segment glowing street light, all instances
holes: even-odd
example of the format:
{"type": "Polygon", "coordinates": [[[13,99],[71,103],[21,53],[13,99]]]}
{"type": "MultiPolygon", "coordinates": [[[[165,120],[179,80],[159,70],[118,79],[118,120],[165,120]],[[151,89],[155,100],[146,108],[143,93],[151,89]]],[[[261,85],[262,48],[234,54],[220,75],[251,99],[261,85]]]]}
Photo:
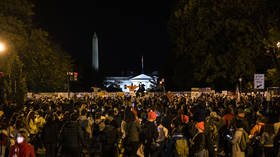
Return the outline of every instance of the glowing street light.
{"type": "Polygon", "coordinates": [[[0,54],[5,52],[6,48],[5,44],[2,42],[0,42],[0,54]]]}
{"type": "Polygon", "coordinates": [[[277,48],[280,48],[280,42],[279,40],[276,44],[277,48]]]}

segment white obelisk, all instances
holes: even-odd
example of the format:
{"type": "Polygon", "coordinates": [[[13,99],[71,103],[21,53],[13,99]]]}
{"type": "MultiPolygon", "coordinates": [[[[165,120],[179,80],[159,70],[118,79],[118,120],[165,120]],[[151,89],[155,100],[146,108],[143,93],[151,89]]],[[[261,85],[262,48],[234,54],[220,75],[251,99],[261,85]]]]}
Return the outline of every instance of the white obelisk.
{"type": "Polygon", "coordinates": [[[98,50],[98,38],[96,33],[95,32],[92,40],[92,66],[95,71],[98,71],[99,69],[99,65],[98,50]]]}

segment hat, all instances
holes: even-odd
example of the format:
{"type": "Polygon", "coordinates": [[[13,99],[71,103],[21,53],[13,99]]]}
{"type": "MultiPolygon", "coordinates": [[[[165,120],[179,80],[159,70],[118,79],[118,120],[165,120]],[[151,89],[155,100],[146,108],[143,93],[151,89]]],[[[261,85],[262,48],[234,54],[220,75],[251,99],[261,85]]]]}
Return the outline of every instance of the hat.
{"type": "Polygon", "coordinates": [[[189,116],[185,115],[182,115],[182,120],[184,123],[188,123],[189,121],[189,116]]]}
{"type": "Polygon", "coordinates": [[[195,125],[198,129],[199,129],[203,131],[205,130],[204,123],[203,121],[199,122],[195,125]]]}
{"type": "Polygon", "coordinates": [[[155,112],[151,111],[148,113],[148,120],[152,120],[152,121],[156,120],[157,116],[155,112]]]}

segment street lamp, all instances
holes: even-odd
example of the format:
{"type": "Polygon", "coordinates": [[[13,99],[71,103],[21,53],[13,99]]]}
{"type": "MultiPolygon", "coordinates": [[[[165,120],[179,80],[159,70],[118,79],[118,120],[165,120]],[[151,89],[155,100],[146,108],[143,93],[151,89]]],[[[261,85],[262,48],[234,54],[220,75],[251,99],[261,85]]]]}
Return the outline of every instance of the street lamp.
{"type": "MultiPolygon", "coordinates": [[[[0,68],[0,103],[3,103],[4,99],[4,81],[3,83],[4,72],[1,71],[1,69],[2,65],[0,68]]],[[[4,53],[6,49],[6,48],[5,44],[2,42],[0,42],[0,55],[4,53]]]]}
{"type": "Polygon", "coordinates": [[[2,42],[0,42],[0,54],[4,53],[6,49],[6,47],[4,43],[2,42]]]}
{"type": "Polygon", "coordinates": [[[239,91],[241,94],[241,88],[242,78],[241,77],[238,79],[239,83],[239,91]]]}
{"type": "Polygon", "coordinates": [[[280,48],[280,42],[279,40],[276,44],[277,48],[280,48]]]}

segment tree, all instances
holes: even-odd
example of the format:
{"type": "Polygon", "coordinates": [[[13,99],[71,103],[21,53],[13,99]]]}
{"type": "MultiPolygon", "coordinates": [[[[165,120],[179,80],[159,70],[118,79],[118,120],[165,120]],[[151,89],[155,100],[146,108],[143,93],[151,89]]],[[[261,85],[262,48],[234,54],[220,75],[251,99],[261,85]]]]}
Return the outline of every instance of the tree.
{"type": "Polygon", "coordinates": [[[35,92],[45,92],[62,91],[64,90],[64,86],[67,81],[67,72],[71,70],[71,61],[70,56],[65,53],[59,46],[55,44],[50,42],[47,32],[40,29],[35,29],[31,31],[29,39],[29,43],[31,43],[26,50],[26,52],[22,55],[22,59],[25,64],[24,69],[28,77],[27,78],[28,90],[35,92]]]}
{"type": "Polygon", "coordinates": [[[26,24],[31,25],[32,21],[32,17],[34,14],[33,10],[34,6],[34,4],[30,1],[32,0],[1,0],[0,4],[0,8],[1,12],[0,14],[6,17],[13,17],[17,18],[17,20],[21,21],[26,24]]]}
{"type": "Polygon", "coordinates": [[[26,87],[25,76],[23,70],[22,72],[23,64],[19,58],[18,54],[19,56],[20,51],[24,50],[27,44],[26,40],[28,36],[26,30],[27,26],[23,22],[19,20],[15,17],[9,16],[5,16],[0,13],[0,32],[1,42],[5,42],[7,49],[5,53],[1,57],[1,67],[0,71],[4,72],[4,76],[2,79],[2,88],[4,89],[1,98],[4,98],[0,101],[2,102],[5,100],[11,101],[15,101],[18,103],[22,103],[24,99],[27,90],[26,87]]]}
{"type": "Polygon", "coordinates": [[[16,54],[9,56],[8,64],[5,72],[4,72],[6,76],[4,80],[4,99],[11,101],[13,101],[21,104],[22,103],[23,103],[27,89],[25,80],[25,76],[22,69],[23,65],[19,58],[16,54]]]}
{"type": "Polygon", "coordinates": [[[262,41],[267,37],[267,33],[271,25],[275,26],[274,18],[278,19],[275,13],[271,13],[269,9],[271,6],[270,0],[252,0],[248,1],[234,0],[221,0],[217,1],[209,0],[179,0],[169,21],[169,29],[174,45],[175,59],[174,63],[173,80],[177,82],[177,86],[190,88],[194,85],[205,85],[220,89],[225,88],[233,88],[239,77],[248,82],[253,81],[253,74],[257,72],[264,73],[268,65],[259,65],[259,60],[268,58],[265,54],[265,46],[262,41]],[[269,15],[274,17],[267,18],[269,15]]]}
{"type": "Polygon", "coordinates": [[[0,0],[0,40],[5,42],[7,47],[7,51],[4,55],[0,56],[0,71],[4,73],[4,77],[1,77],[1,98],[7,100],[15,101],[18,103],[22,103],[27,91],[45,92],[58,91],[62,91],[66,82],[67,77],[66,73],[71,70],[71,58],[58,44],[53,42],[46,31],[36,27],[31,19],[34,14],[33,9],[34,6],[32,2],[28,0],[0,0]]]}

